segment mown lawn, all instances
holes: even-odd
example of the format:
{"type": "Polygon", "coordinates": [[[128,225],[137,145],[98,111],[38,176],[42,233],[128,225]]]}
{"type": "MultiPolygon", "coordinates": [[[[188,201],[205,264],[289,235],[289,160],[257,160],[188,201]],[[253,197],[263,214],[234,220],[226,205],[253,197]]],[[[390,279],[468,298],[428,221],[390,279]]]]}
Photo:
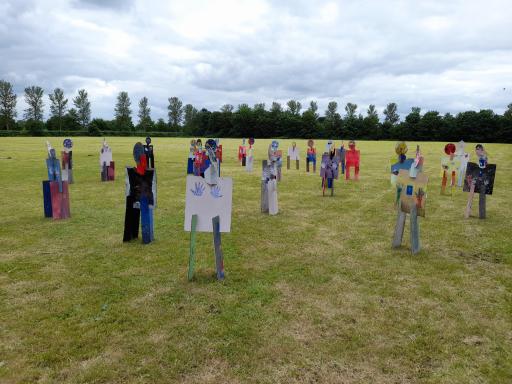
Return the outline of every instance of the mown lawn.
{"type": "MultiPolygon", "coordinates": [[[[463,219],[467,195],[458,189],[452,197],[440,195],[440,157],[445,143],[424,143],[425,171],[430,177],[426,218],[420,218],[421,253],[411,256],[407,226],[402,249],[390,249],[396,216],[388,168],[395,142],[358,142],[362,157],[360,182],[336,181],[335,197],[322,197],[319,174],[306,174],[304,160],[299,171],[284,169],[279,189],[280,214],[273,217],[260,214],[260,160],[265,157],[269,140],[256,140],[255,172],[248,174],[235,160],[240,140],[222,140],[224,151],[223,175],[234,178],[232,232],[222,236],[227,280],[216,282],[211,234],[198,233],[196,281],[187,282],[189,233],[183,231],[186,163],[189,139],[154,138],[159,204],[155,213],[155,242],[144,247],[140,242],[122,243],[124,212],[124,165],[133,164],[131,154],[136,138],[109,138],[117,170],[115,183],[100,183],[98,156],[102,138],[74,138],[74,184],[70,186],[72,219],[57,222],[43,217],[41,181],[46,178],[46,138],[0,138],[0,174],[3,202],[0,231],[0,383],[218,383],[222,382],[277,383],[311,382],[330,383],[512,383],[512,210],[508,196],[512,188],[512,145],[486,145],[492,163],[498,164],[494,194],[488,198],[488,220],[463,219]]],[[[62,139],[52,138],[51,143],[60,151],[62,139]]],[[[284,153],[293,140],[280,140],[284,153]]],[[[297,140],[303,158],[306,140],[297,140]]],[[[317,141],[317,149],[323,149],[326,141],[317,141]]],[[[408,143],[411,152],[417,143],[408,143]]]]}

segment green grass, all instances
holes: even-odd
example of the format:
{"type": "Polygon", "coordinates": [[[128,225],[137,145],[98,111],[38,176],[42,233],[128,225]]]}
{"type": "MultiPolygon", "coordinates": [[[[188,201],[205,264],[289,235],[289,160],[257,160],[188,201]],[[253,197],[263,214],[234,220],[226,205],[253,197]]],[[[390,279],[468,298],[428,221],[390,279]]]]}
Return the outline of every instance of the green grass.
{"type": "MultiPolygon", "coordinates": [[[[124,165],[130,164],[134,138],[109,138],[117,168],[115,183],[100,183],[98,156],[101,138],[74,138],[74,184],[70,186],[71,219],[57,222],[43,217],[41,181],[47,176],[45,138],[0,138],[0,175],[3,203],[0,233],[0,383],[214,383],[225,382],[274,383],[315,382],[338,383],[503,383],[512,382],[512,210],[508,198],[512,185],[512,146],[487,144],[490,162],[498,164],[494,194],[488,197],[488,220],[463,219],[467,195],[458,189],[452,197],[440,195],[440,157],[445,143],[422,143],[426,172],[430,177],[426,216],[420,219],[421,253],[411,256],[407,226],[402,249],[390,249],[396,216],[387,168],[394,149],[394,142],[358,142],[362,158],[360,182],[336,181],[335,197],[322,197],[319,174],[306,174],[303,159],[300,171],[283,169],[283,179],[279,186],[279,215],[272,217],[260,213],[260,160],[265,156],[269,140],[256,140],[255,172],[249,174],[235,161],[239,140],[222,140],[224,151],[223,175],[234,179],[232,232],[222,236],[226,274],[225,282],[216,282],[211,234],[198,233],[196,280],[187,282],[189,234],[183,230],[186,163],[189,139],[154,138],[158,182],[158,205],[155,215],[155,243],[145,246],[138,242],[122,244],[124,213],[124,165]]],[[[52,138],[51,143],[60,150],[62,139],[52,138]]],[[[306,140],[297,140],[303,158],[306,140]]],[[[292,140],[280,140],[284,152],[292,140]]],[[[325,141],[317,141],[317,149],[324,149],[325,141]]]]}

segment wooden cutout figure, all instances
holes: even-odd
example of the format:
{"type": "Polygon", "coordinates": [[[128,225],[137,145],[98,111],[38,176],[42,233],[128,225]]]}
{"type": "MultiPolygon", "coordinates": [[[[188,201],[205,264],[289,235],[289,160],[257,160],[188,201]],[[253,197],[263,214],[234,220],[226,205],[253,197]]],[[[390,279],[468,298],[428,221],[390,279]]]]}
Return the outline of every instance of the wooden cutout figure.
{"type": "Polygon", "coordinates": [[[275,162],[271,160],[262,160],[261,198],[261,213],[267,213],[270,215],[275,215],[279,212],[278,205],[277,173],[277,168],[275,162]]]}
{"type": "Polygon", "coordinates": [[[479,163],[468,162],[467,167],[463,191],[469,192],[468,200],[464,218],[469,218],[471,213],[473,198],[475,193],[479,193],[479,219],[486,219],[486,195],[492,195],[496,169],[496,164],[488,164],[487,154],[482,144],[478,144],[475,148],[475,152],[479,163]]]}
{"type": "Polygon", "coordinates": [[[420,251],[419,228],[418,216],[425,217],[425,212],[426,194],[428,181],[428,177],[422,172],[423,160],[418,145],[416,153],[416,158],[412,165],[410,170],[400,169],[397,179],[397,184],[400,188],[400,199],[398,207],[398,215],[392,245],[395,248],[401,246],[407,214],[410,214],[410,232],[411,250],[414,255],[420,251]]]}
{"type": "Polygon", "coordinates": [[[63,142],[64,151],[61,152],[62,159],[62,181],[66,181],[70,184],[74,183],[72,168],[73,163],[72,156],[72,149],[73,143],[71,139],[67,138],[63,142]]]}
{"type": "Polygon", "coordinates": [[[196,150],[196,140],[194,139],[192,139],[190,143],[188,159],[187,166],[187,174],[193,174],[194,172],[194,162],[196,150]]]}
{"type": "Polygon", "coordinates": [[[248,143],[249,141],[249,148],[247,152],[246,169],[247,172],[252,172],[253,168],[254,160],[254,149],[253,147],[255,140],[254,138],[249,138],[248,143]]]}
{"type": "Polygon", "coordinates": [[[464,182],[467,166],[468,163],[470,159],[470,155],[469,154],[465,152],[465,144],[463,140],[462,140],[457,144],[457,149],[455,155],[459,161],[460,162],[460,166],[458,174],[457,183],[457,187],[462,187],[464,182]]]}
{"type": "Polygon", "coordinates": [[[184,230],[191,231],[188,279],[193,280],[195,261],[195,244],[196,232],[213,232],[214,248],[217,275],[217,279],[223,280],[225,276],[224,271],[224,267],[223,254],[221,246],[221,232],[230,232],[232,203],[232,178],[218,178],[218,166],[219,162],[216,156],[216,141],[211,139],[206,142],[205,147],[208,154],[208,167],[204,173],[204,177],[194,176],[187,176],[187,182],[185,216],[184,230]]]}
{"type": "Polygon", "coordinates": [[[245,138],[242,139],[242,144],[243,145],[239,146],[238,153],[238,159],[242,166],[246,166],[246,161],[247,149],[245,145],[245,138]]]}
{"type": "Polygon", "coordinates": [[[65,219],[70,217],[69,198],[69,193],[68,182],[62,180],[61,168],[59,160],[56,157],[56,153],[48,141],[47,142],[48,157],[46,160],[48,180],[43,181],[43,197],[44,215],[49,218],[58,219],[65,219]]]}
{"type": "Polygon", "coordinates": [[[206,149],[203,149],[201,139],[197,139],[196,144],[196,151],[194,155],[193,172],[195,176],[199,176],[204,177],[204,172],[207,166],[207,158],[206,149]]]}
{"type": "Polygon", "coordinates": [[[442,173],[442,179],[441,194],[446,196],[446,187],[449,179],[450,181],[450,191],[449,195],[453,195],[453,189],[456,183],[457,175],[459,171],[460,165],[460,160],[455,156],[456,146],[452,143],[450,143],[445,146],[444,151],[447,156],[443,156],[441,159],[442,173]]]}
{"type": "Polygon", "coordinates": [[[297,146],[296,147],[296,142],[293,142],[291,147],[288,148],[287,163],[287,168],[289,171],[290,167],[290,161],[295,161],[297,171],[298,169],[299,171],[299,150],[297,146]]]}
{"type": "Polygon", "coordinates": [[[339,156],[341,167],[341,174],[345,174],[346,161],[345,154],[346,156],[346,152],[343,141],[339,150],[339,156]]]}
{"type": "Polygon", "coordinates": [[[222,145],[220,144],[220,140],[218,137],[216,140],[215,138],[216,146],[217,146],[215,152],[216,157],[218,165],[218,176],[220,177],[221,172],[222,154],[222,145]]]}
{"type": "Polygon", "coordinates": [[[156,170],[147,167],[147,160],[144,145],[139,142],[135,144],[133,151],[133,156],[136,163],[136,167],[126,167],[126,175],[125,179],[126,189],[126,202],[125,219],[123,241],[126,242],[138,238],[139,226],[139,220],[141,225],[142,241],[146,245],[154,240],[153,212],[156,205],[157,190],[156,177],[156,170]]]}
{"type": "Polygon", "coordinates": [[[401,190],[397,183],[398,174],[401,169],[410,170],[411,166],[415,159],[405,157],[408,150],[406,143],[402,141],[403,142],[397,142],[395,146],[395,152],[399,158],[393,158],[391,166],[391,185],[396,188],[396,193],[395,204],[398,205],[400,197],[400,192],[401,190]]]}
{"type": "Polygon", "coordinates": [[[311,139],[309,139],[307,144],[308,146],[306,160],[306,172],[310,172],[310,163],[314,164],[313,165],[313,173],[317,172],[316,171],[316,149],[314,146],[314,141],[311,139]]]}
{"type": "Polygon", "coordinates": [[[144,145],[144,153],[146,156],[147,165],[147,169],[155,169],[154,156],[154,149],[152,144],[151,143],[151,139],[149,136],[145,138],[146,145],[144,145]]]}
{"type": "Polygon", "coordinates": [[[113,160],[111,148],[108,145],[105,139],[104,139],[100,153],[100,169],[101,181],[114,181],[115,177],[115,164],[113,160]]]}
{"type": "Polygon", "coordinates": [[[277,181],[280,182],[281,180],[282,172],[281,174],[282,164],[282,151],[278,149],[279,145],[279,141],[273,140],[271,144],[269,146],[268,153],[268,157],[269,163],[271,163],[275,166],[277,174],[277,181]]]}
{"type": "Polygon", "coordinates": [[[356,145],[354,140],[349,140],[349,150],[345,153],[346,163],[346,171],[345,175],[346,180],[350,180],[350,169],[354,167],[354,179],[359,180],[360,153],[360,151],[356,149],[356,145]]]}
{"type": "Polygon", "coordinates": [[[332,197],[334,193],[334,180],[338,179],[339,169],[338,171],[339,157],[339,153],[335,148],[333,143],[330,139],[327,144],[327,150],[322,156],[320,175],[322,178],[322,193],[324,197],[326,189],[330,189],[332,197]]]}

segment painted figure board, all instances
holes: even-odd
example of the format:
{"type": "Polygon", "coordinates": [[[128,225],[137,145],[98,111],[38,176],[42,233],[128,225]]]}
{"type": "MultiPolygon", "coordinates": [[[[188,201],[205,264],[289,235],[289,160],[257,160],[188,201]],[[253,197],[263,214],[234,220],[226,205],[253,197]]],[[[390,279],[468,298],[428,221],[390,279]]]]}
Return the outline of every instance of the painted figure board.
{"type": "MultiPolygon", "coordinates": [[[[466,173],[464,181],[463,192],[470,192],[472,180],[476,180],[480,177],[482,177],[484,181],[485,187],[485,194],[492,195],[495,176],[496,170],[496,164],[487,164],[485,168],[480,168],[478,164],[471,162],[467,163],[466,173]]],[[[478,194],[480,191],[481,183],[475,183],[475,187],[474,192],[478,194]]]]}
{"type": "Polygon", "coordinates": [[[207,184],[204,178],[197,176],[192,176],[187,176],[186,191],[185,219],[184,226],[185,231],[191,231],[191,225],[192,215],[197,215],[197,224],[196,231],[201,232],[213,232],[212,220],[215,216],[219,216],[220,220],[220,232],[230,232],[232,204],[232,178],[218,178],[216,186],[207,184]]]}
{"type": "Polygon", "coordinates": [[[411,178],[408,171],[401,169],[398,176],[397,183],[401,185],[400,204],[401,210],[406,213],[411,213],[411,206],[416,205],[418,216],[425,217],[425,207],[426,203],[428,178],[425,174],[419,172],[416,178],[411,178]]]}

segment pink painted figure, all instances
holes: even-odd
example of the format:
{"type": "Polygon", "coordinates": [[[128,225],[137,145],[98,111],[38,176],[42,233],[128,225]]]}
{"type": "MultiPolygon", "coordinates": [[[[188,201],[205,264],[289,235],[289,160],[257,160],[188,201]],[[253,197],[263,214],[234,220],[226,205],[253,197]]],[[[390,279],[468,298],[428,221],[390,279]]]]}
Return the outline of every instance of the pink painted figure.
{"type": "Polygon", "coordinates": [[[346,176],[346,180],[350,180],[350,170],[353,166],[354,170],[354,179],[357,180],[359,179],[360,152],[360,151],[356,149],[355,141],[350,139],[349,144],[349,150],[347,150],[345,154],[346,170],[345,174],[346,176]]]}

